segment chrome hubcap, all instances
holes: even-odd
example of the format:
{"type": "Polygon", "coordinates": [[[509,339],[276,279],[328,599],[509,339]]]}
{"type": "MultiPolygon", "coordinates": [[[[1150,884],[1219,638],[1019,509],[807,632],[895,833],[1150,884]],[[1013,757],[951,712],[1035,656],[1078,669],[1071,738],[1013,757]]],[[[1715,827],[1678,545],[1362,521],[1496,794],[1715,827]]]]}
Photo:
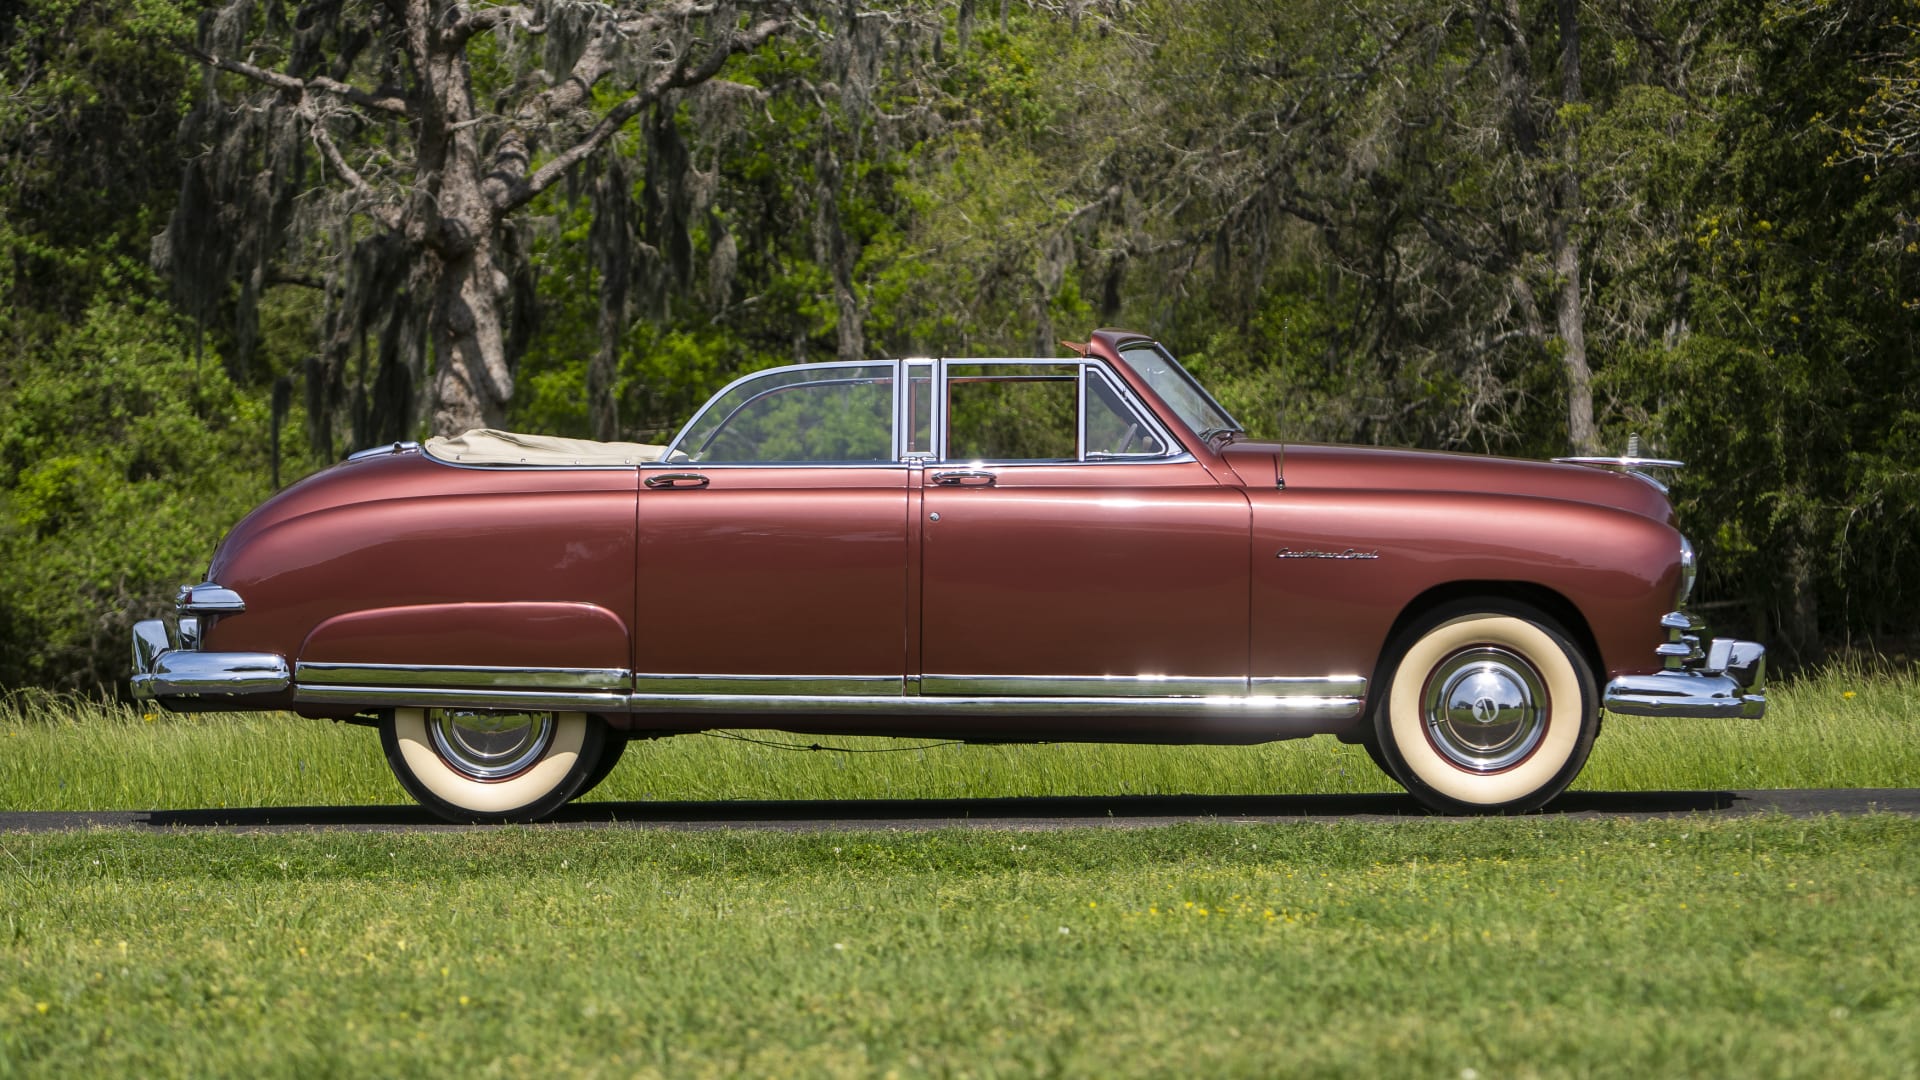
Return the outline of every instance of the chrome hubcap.
{"type": "Polygon", "coordinates": [[[1428,682],[1424,704],[1424,718],[1432,745],[1452,763],[1470,771],[1489,772],[1506,768],[1524,759],[1538,744],[1545,731],[1547,698],[1539,673],[1523,657],[1504,649],[1484,645],[1452,655],[1434,671],[1428,682]]]}
{"type": "Polygon", "coordinates": [[[515,775],[539,760],[550,745],[554,730],[553,713],[514,713],[434,709],[427,712],[427,726],[434,749],[449,766],[474,779],[493,780],[515,775]]]}

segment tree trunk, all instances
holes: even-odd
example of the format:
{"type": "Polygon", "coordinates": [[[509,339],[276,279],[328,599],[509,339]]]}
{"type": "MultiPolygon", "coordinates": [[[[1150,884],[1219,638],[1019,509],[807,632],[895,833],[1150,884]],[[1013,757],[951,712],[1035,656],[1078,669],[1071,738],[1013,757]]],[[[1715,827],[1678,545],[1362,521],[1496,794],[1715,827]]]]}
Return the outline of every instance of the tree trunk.
{"type": "Polygon", "coordinates": [[[1562,344],[1561,357],[1568,381],[1569,440],[1575,453],[1592,454],[1598,451],[1592,400],[1591,373],[1585,344],[1581,252],[1576,230],[1582,210],[1577,128],[1566,107],[1578,104],[1581,99],[1578,11],[1578,0],[1558,0],[1561,37],[1562,99],[1563,106],[1561,166],[1557,186],[1557,204],[1550,229],[1551,254],[1556,283],[1556,328],[1562,344]]]}
{"type": "Polygon", "coordinates": [[[609,442],[619,438],[618,404],[615,392],[621,339],[626,331],[635,243],[631,218],[632,180],[616,155],[603,153],[593,185],[593,213],[588,236],[590,259],[599,276],[598,346],[589,362],[587,374],[587,401],[592,437],[609,442]]]}
{"type": "Polygon", "coordinates": [[[506,407],[514,384],[508,368],[501,314],[506,281],[493,265],[488,250],[481,245],[467,257],[443,263],[435,294],[431,333],[436,347],[436,396],[432,427],[436,435],[452,435],[477,427],[503,427],[506,407]]]}
{"type": "Polygon", "coordinates": [[[446,437],[477,427],[502,427],[513,384],[507,361],[503,318],[508,282],[494,260],[499,217],[484,190],[486,171],[476,133],[471,71],[463,48],[434,30],[451,16],[438,0],[426,0],[427,15],[417,9],[408,26],[427,86],[427,113],[421,128],[416,190],[429,194],[415,205],[422,218],[418,235],[438,266],[429,328],[436,356],[432,432],[446,437]]]}

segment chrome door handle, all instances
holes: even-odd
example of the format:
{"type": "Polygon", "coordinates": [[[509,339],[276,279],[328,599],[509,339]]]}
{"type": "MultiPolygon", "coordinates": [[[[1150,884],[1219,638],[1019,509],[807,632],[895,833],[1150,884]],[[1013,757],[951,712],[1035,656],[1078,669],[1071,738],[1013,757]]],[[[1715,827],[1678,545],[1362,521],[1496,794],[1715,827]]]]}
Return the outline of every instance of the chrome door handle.
{"type": "Polygon", "coordinates": [[[942,486],[993,486],[997,480],[994,473],[975,470],[957,470],[932,473],[931,478],[934,484],[942,486]]]}
{"type": "Polygon", "coordinates": [[[655,489],[666,488],[672,489],[685,488],[705,488],[711,481],[706,475],[694,473],[662,473],[645,476],[643,482],[646,487],[655,489]]]}

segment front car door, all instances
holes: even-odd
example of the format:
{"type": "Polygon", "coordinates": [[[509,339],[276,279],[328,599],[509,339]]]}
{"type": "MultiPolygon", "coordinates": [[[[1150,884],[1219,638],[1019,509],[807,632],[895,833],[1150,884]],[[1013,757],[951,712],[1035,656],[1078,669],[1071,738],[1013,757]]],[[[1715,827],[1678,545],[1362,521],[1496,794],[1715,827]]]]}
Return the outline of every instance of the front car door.
{"type": "Polygon", "coordinates": [[[1078,360],[953,361],[940,364],[934,437],[938,458],[925,465],[919,524],[922,531],[919,690],[925,696],[1190,699],[1247,693],[1249,503],[1239,488],[1219,483],[1097,358],[1078,360]]]}

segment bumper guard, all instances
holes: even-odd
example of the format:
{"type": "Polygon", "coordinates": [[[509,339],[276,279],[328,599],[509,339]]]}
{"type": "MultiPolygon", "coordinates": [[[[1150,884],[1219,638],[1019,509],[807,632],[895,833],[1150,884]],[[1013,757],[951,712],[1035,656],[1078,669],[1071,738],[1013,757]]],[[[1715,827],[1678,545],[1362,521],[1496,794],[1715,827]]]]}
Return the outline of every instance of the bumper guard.
{"type": "Polygon", "coordinates": [[[1765,648],[1756,642],[1716,637],[1704,651],[1690,631],[1701,629],[1701,624],[1689,616],[1677,612],[1663,619],[1671,640],[1657,651],[1669,666],[1656,674],[1620,676],[1607,684],[1603,696],[1603,708],[1616,714],[1677,718],[1763,718],[1765,711],[1765,648]]]}
{"type": "Polygon", "coordinates": [[[234,706],[241,697],[285,691],[291,684],[289,667],[283,657],[269,653],[199,651],[200,613],[234,613],[245,609],[238,596],[227,590],[205,584],[181,590],[179,606],[184,614],[175,625],[164,619],[141,620],[133,627],[131,691],[135,699],[156,701],[173,711],[214,710],[234,706]]]}

